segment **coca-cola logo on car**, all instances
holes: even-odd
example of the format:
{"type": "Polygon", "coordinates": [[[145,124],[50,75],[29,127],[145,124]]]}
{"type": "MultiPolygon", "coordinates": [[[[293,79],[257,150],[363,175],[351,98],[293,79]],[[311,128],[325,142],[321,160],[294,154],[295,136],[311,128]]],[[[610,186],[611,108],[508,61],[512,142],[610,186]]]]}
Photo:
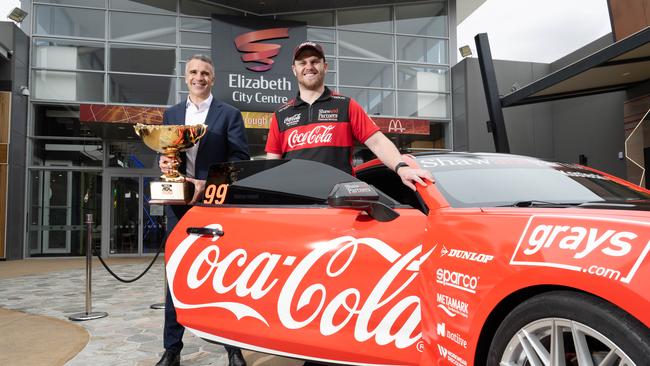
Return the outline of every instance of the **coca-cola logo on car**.
{"type": "Polygon", "coordinates": [[[300,147],[308,147],[312,145],[317,145],[331,143],[333,134],[334,126],[332,125],[317,125],[308,131],[300,131],[296,129],[291,132],[288,137],[288,144],[291,149],[294,149],[300,147]]]}
{"type": "Polygon", "coordinates": [[[537,215],[531,217],[521,237],[510,262],[513,265],[540,266],[558,268],[580,272],[626,283],[630,283],[650,250],[650,223],[631,220],[595,217],[582,217],[537,215]]]}
{"type": "MultiPolygon", "coordinates": [[[[371,342],[379,346],[391,345],[398,350],[414,345],[421,337],[420,326],[420,300],[413,289],[421,261],[425,260],[432,252],[422,253],[422,245],[416,245],[405,253],[398,252],[388,244],[376,238],[359,238],[343,236],[310,244],[310,250],[302,257],[272,252],[248,250],[246,243],[219,246],[218,237],[210,238],[191,234],[184,238],[168,258],[167,272],[171,295],[179,313],[195,309],[218,309],[232,315],[232,320],[247,320],[251,326],[260,327],[273,334],[306,328],[317,329],[323,337],[336,337],[345,329],[358,342],[371,342]],[[372,273],[378,279],[365,287],[352,285],[346,279],[368,276],[366,258],[371,255],[381,259],[382,266],[374,268],[381,273],[372,273]]],[[[219,223],[204,226],[224,231],[219,223]]],[[[219,322],[228,321],[227,316],[220,315],[219,322]]]]}

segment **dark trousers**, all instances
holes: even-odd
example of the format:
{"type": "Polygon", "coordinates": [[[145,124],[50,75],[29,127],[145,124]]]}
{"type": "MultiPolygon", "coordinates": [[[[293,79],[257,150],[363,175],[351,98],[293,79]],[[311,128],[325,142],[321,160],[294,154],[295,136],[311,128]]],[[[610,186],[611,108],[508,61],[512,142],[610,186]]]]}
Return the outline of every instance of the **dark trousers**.
{"type": "MultiPolygon", "coordinates": [[[[177,321],[176,311],[170,293],[168,286],[166,290],[165,307],[165,316],[164,323],[163,344],[165,349],[178,354],[184,346],[182,340],[185,328],[177,321]]],[[[179,206],[167,205],[165,208],[167,219],[166,231],[168,235],[176,225],[181,217],[189,210],[190,206],[179,206]]]]}
{"type": "MultiPolygon", "coordinates": [[[[183,343],[182,340],[185,328],[177,322],[177,315],[170,292],[169,283],[166,290],[165,305],[165,313],[163,337],[163,343],[165,350],[179,354],[183,347],[183,343]]],[[[167,215],[167,226],[168,234],[171,232],[181,217],[186,213],[190,206],[168,206],[165,207],[167,215]]],[[[229,354],[238,350],[238,348],[230,346],[224,345],[224,347],[229,354]]]]}
{"type": "MultiPolygon", "coordinates": [[[[167,292],[165,302],[165,315],[163,341],[165,350],[175,353],[180,353],[183,347],[183,343],[182,340],[185,328],[180,324],[178,322],[176,316],[176,311],[170,294],[169,287],[167,287],[167,292]]],[[[238,348],[232,346],[224,345],[225,348],[229,355],[233,352],[238,351],[238,348]]]]}
{"type": "Polygon", "coordinates": [[[176,312],[170,292],[168,286],[165,301],[165,315],[164,324],[163,343],[166,350],[176,353],[179,353],[183,347],[183,344],[182,340],[185,328],[177,322],[176,312]]]}

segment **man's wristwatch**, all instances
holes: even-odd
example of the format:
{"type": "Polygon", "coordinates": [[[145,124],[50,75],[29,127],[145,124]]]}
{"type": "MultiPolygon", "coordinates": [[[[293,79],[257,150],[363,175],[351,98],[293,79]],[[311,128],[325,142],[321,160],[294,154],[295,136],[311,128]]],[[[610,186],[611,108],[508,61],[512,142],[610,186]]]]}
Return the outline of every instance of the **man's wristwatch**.
{"type": "Polygon", "coordinates": [[[408,167],[408,164],[404,162],[399,162],[395,167],[394,169],[395,173],[398,173],[398,170],[403,167],[408,167]]]}

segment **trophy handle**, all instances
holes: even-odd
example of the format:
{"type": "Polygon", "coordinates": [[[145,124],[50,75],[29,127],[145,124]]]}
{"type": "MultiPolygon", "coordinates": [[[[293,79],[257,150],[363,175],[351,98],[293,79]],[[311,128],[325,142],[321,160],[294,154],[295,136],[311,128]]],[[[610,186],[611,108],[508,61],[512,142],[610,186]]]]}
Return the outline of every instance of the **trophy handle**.
{"type": "Polygon", "coordinates": [[[145,125],[138,123],[134,126],[134,129],[137,136],[142,137],[143,137],[142,132],[144,129],[145,125]]]}
{"type": "Polygon", "coordinates": [[[203,129],[202,127],[202,132],[195,138],[194,142],[195,142],[201,139],[207,132],[207,125],[203,125],[204,127],[203,129]]]}

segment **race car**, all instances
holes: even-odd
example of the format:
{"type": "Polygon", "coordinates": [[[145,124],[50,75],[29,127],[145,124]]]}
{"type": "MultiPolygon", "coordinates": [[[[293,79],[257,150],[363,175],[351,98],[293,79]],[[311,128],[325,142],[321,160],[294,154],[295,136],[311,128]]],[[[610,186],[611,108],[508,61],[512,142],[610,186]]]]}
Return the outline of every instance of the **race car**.
{"type": "Polygon", "coordinates": [[[650,191],[602,172],[574,164],[556,163],[518,155],[444,152],[403,157],[409,165],[430,170],[435,181],[410,191],[393,171],[376,161],[357,167],[355,177],[321,163],[302,160],[264,160],[217,164],[211,169],[203,202],[190,210],[173,230],[166,244],[167,276],[179,321],[198,336],[209,341],[287,357],[351,365],[650,365],[650,266],[646,260],[650,246],[650,191]]]}

